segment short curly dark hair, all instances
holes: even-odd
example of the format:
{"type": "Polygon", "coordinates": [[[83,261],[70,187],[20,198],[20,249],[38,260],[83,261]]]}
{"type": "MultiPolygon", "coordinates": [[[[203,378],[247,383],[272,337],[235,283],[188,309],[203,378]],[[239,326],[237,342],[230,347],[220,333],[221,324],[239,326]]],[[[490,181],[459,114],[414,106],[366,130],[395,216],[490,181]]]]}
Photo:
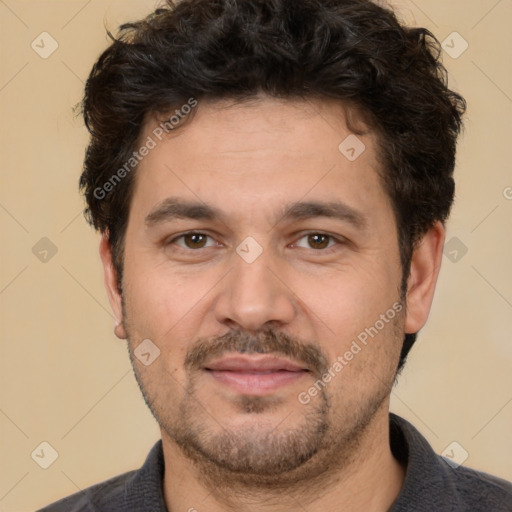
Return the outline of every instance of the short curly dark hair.
{"type": "MultiPolygon", "coordinates": [[[[182,0],[178,3],[168,0],[166,4],[141,21],[122,25],[116,38],[110,34],[112,42],[95,63],[86,84],[81,110],[91,136],[80,181],[87,204],[85,215],[89,223],[109,237],[120,291],[122,287],[124,239],[133,187],[134,172],[123,174],[123,179],[108,189],[104,186],[132,155],[147,114],[168,112],[191,99],[250,99],[261,93],[278,98],[334,98],[361,111],[368,126],[378,134],[382,184],[393,202],[403,274],[402,298],[405,294],[413,249],[436,220],[445,223],[453,201],[456,143],[466,105],[462,97],[448,88],[447,72],[440,60],[440,43],[427,29],[402,26],[392,11],[369,0],[182,0]]],[[[417,334],[406,334],[398,369],[402,367],[417,334]]]]}

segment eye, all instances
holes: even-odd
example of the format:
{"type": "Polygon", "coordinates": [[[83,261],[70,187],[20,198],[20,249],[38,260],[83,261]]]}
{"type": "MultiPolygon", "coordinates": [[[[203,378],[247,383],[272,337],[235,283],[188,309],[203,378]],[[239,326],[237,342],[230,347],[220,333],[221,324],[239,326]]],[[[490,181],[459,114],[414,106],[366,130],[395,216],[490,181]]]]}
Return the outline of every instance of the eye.
{"type": "MultiPolygon", "coordinates": [[[[198,250],[216,246],[217,244],[211,236],[205,233],[193,231],[181,234],[165,242],[165,246],[174,245],[185,250],[198,250]]],[[[343,241],[331,235],[318,232],[304,234],[293,246],[308,249],[312,249],[319,252],[327,253],[337,246],[343,244],[343,241]],[[306,242],[300,242],[304,240],[306,242]]]]}
{"type": "Polygon", "coordinates": [[[212,237],[204,233],[196,232],[189,232],[178,236],[166,242],[165,245],[169,245],[173,244],[185,249],[202,249],[208,247],[214,246],[215,242],[211,243],[210,245],[206,245],[207,239],[212,237]],[[182,243],[178,243],[178,241],[182,241],[182,243]]]}
{"type": "Polygon", "coordinates": [[[325,249],[329,249],[338,244],[342,243],[341,241],[330,235],[322,233],[309,233],[298,239],[300,240],[293,245],[304,248],[311,248],[318,251],[324,251],[325,249]],[[300,244],[298,242],[305,239],[309,247],[300,244]],[[333,244],[329,245],[330,241],[333,244]]]}

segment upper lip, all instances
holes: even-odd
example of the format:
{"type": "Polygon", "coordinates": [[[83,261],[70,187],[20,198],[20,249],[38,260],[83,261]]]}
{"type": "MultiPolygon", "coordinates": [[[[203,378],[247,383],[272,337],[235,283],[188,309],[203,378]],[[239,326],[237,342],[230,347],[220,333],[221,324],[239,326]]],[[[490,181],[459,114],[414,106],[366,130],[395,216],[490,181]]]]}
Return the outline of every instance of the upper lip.
{"type": "Polygon", "coordinates": [[[225,371],[253,372],[262,371],[276,371],[280,370],[297,371],[307,370],[308,369],[287,359],[267,355],[251,356],[232,355],[219,358],[207,364],[203,367],[208,370],[225,371]]]}

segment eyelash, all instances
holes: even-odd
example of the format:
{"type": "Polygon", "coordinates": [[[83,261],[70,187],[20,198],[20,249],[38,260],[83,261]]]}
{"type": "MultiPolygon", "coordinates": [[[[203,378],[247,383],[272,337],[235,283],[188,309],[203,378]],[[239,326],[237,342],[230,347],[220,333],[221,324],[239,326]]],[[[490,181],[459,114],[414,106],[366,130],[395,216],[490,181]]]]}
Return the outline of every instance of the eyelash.
{"type": "MultiPolygon", "coordinates": [[[[318,235],[322,236],[327,237],[332,241],[336,242],[336,244],[332,246],[328,247],[324,249],[315,249],[311,248],[311,250],[320,253],[328,254],[337,249],[339,245],[343,245],[347,242],[343,239],[341,239],[327,233],[319,232],[315,231],[311,231],[303,234],[297,241],[301,240],[306,237],[313,235],[318,235]]],[[[214,238],[206,233],[199,231],[188,231],[169,240],[163,243],[166,246],[173,244],[178,240],[183,238],[189,235],[200,235],[208,237],[212,239],[214,238]]],[[[178,246],[180,250],[187,252],[198,252],[202,249],[207,249],[213,246],[206,247],[202,247],[197,249],[193,249],[185,247],[178,246]]],[[[303,249],[305,247],[299,247],[303,249]]]]}

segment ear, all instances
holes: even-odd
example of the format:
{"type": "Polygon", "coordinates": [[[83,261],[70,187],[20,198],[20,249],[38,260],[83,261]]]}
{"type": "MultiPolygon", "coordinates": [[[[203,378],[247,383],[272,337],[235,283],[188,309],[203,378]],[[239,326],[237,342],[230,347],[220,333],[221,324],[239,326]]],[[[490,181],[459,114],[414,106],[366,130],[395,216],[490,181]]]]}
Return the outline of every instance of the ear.
{"type": "Polygon", "coordinates": [[[410,274],[408,279],[407,304],[405,327],[405,333],[416,333],[425,325],[430,311],[436,284],[440,269],[445,238],[446,234],[445,229],[442,223],[438,221],[424,236],[418,246],[413,253],[411,264],[410,274]]]}
{"type": "Polygon", "coordinates": [[[99,249],[104,271],[104,282],[110,304],[114,314],[116,321],[114,332],[119,339],[126,339],[127,335],[122,320],[123,316],[122,305],[122,298],[117,286],[117,273],[113,264],[111,245],[106,234],[103,234],[101,238],[99,249]]]}

